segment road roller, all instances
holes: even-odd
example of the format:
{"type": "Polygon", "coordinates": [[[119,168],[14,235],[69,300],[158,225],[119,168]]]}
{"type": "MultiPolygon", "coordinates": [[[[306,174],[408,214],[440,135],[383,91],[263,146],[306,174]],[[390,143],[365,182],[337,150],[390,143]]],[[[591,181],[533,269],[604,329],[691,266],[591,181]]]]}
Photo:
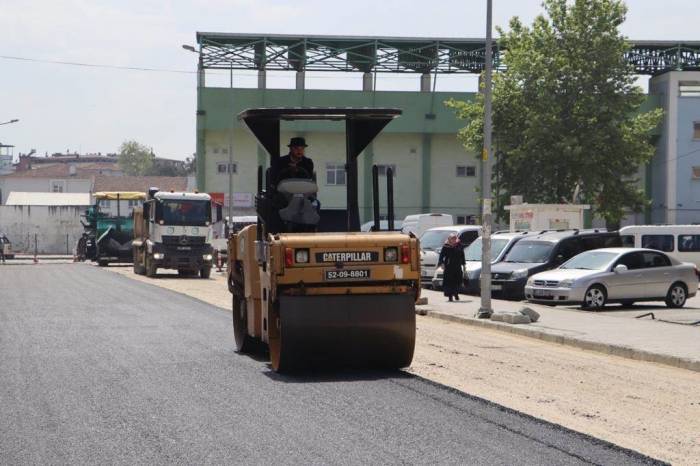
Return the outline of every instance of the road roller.
{"type": "Polygon", "coordinates": [[[374,224],[371,232],[361,232],[358,202],[358,156],[383,128],[402,113],[399,109],[375,108],[258,108],[245,110],[237,116],[269,155],[272,168],[280,156],[280,121],[328,120],[345,124],[346,144],[346,205],[344,209],[321,209],[323,199],[318,199],[315,174],[296,171],[284,177],[258,166],[256,200],[257,222],[228,237],[228,286],[232,296],[233,330],[236,350],[241,353],[269,351],[272,370],[279,372],[321,367],[330,369],[343,367],[397,369],[411,365],[415,343],[415,303],[420,293],[419,241],[415,236],[394,231],[393,196],[393,174],[390,167],[380,175],[386,185],[387,221],[381,231],[379,196],[380,174],[376,165],[372,171],[373,207],[374,224]]]}

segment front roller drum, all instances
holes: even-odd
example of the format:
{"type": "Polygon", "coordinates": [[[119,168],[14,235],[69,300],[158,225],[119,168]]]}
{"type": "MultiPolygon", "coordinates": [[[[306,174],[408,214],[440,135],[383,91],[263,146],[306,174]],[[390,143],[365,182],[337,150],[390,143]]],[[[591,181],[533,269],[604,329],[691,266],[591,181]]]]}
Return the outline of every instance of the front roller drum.
{"type": "Polygon", "coordinates": [[[340,367],[396,369],[409,366],[413,357],[415,342],[415,297],[410,294],[386,294],[376,295],[282,296],[270,316],[269,345],[272,367],[276,372],[313,367],[336,368],[340,367]]]}

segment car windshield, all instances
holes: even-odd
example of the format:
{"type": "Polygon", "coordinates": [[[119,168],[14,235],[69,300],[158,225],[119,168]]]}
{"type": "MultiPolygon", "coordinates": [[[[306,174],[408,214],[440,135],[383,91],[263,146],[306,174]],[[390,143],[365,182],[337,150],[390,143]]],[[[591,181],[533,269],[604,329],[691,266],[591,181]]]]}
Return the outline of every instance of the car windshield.
{"type": "Polygon", "coordinates": [[[543,263],[547,262],[555,243],[540,241],[523,241],[521,240],[513,246],[503,262],[520,263],[543,263]]]}
{"type": "MultiPolygon", "coordinates": [[[[468,248],[465,249],[465,261],[482,261],[482,238],[478,237],[468,248]]],[[[491,243],[491,261],[495,260],[506,246],[510,240],[506,239],[492,238],[491,243]]]]}
{"type": "Polygon", "coordinates": [[[160,205],[160,212],[159,219],[166,225],[172,225],[205,226],[210,222],[211,218],[210,205],[209,201],[201,200],[163,200],[160,205]]]}
{"type": "Polygon", "coordinates": [[[427,250],[435,250],[441,248],[450,234],[455,232],[451,230],[427,230],[420,238],[420,245],[422,249],[427,250]]]}
{"type": "Polygon", "coordinates": [[[618,254],[612,252],[598,251],[594,250],[579,254],[564,264],[559,268],[564,269],[596,270],[604,270],[617,255],[618,254]]]}

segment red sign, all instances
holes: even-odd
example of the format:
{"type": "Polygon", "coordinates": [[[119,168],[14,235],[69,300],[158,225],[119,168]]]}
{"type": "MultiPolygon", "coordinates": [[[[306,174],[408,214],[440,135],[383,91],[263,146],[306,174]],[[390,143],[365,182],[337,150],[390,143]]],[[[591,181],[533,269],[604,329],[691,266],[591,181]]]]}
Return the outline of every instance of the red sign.
{"type": "Polygon", "coordinates": [[[224,201],[225,197],[224,193],[219,192],[215,192],[213,193],[209,193],[213,202],[217,203],[221,205],[224,205],[224,201]]]}

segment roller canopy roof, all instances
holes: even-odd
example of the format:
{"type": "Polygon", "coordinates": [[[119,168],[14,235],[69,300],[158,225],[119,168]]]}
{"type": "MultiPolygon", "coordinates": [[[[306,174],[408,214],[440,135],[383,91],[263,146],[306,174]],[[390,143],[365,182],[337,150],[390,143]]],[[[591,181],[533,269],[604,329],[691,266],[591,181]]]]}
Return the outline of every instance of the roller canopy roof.
{"type": "Polygon", "coordinates": [[[99,200],[146,200],[146,193],[140,192],[119,192],[115,191],[113,192],[98,192],[94,193],[94,197],[99,200]]]}
{"type": "Polygon", "coordinates": [[[280,120],[290,121],[297,120],[321,120],[346,121],[346,135],[348,155],[353,158],[357,157],[366,147],[382,130],[385,126],[395,118],[401,115],[402,110],[393,108],[339,108],[317,107],[296,107],[292,108],[256,108],[244,110],[237,116],[254,135],[274,160],[280,156],[280,120]]]}

